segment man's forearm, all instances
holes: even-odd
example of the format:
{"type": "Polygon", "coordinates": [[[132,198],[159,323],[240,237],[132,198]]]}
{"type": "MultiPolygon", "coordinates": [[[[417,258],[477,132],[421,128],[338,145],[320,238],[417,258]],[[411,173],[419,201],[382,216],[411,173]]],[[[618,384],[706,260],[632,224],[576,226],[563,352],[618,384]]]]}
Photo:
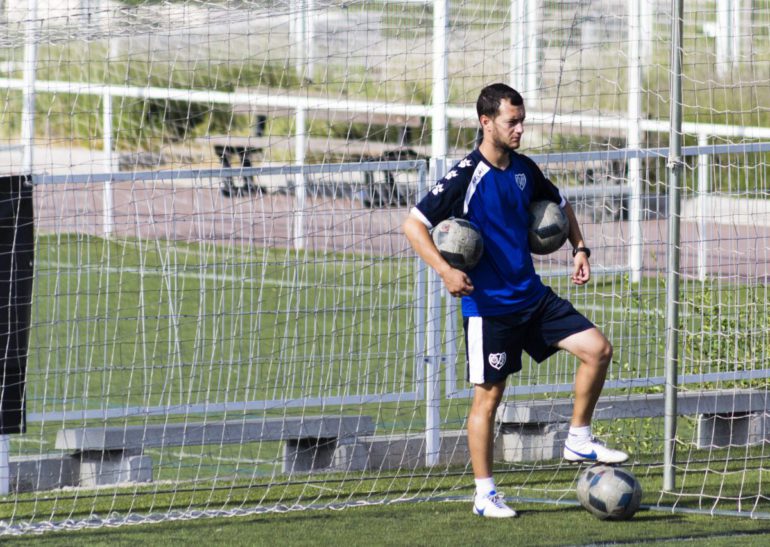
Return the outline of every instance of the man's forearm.
{"type": "Polygon", "coordinates": [[[569,222],[569,233],[568,238],[573,247],[574,248],[586,246],[579,224],[574,211],[568,201],[564,208],[565,215],[566,215],[569,222]]]}

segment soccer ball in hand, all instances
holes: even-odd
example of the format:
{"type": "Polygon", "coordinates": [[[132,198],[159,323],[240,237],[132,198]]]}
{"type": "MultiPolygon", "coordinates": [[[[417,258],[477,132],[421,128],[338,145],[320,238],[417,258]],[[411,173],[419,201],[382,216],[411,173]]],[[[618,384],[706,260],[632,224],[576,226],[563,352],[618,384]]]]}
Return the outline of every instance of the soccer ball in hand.
{"type": "Polygon", "coordinates": [[[631,472],[619,467],[604,465],[594,465],[585,470],[579,477],[577,487],[577,497],[582,506],[598,518],[604,520],[626,520],[631,518],[639,508],[641,502],[642,492],[641,486],[635,477],[631,472]]]}
{"type": "Polygon", "coordinates": [[[446,261],[454,268],[467,271],[476,266],[483,253],[484,249],[482,236],[474,224],[464,219],[450,218],[439,223],[432,231],[432,240],[446,261]]]}
{"type": "Polygon", "coordinates": [[[530,250],[533,254],[543,255],[553,253],[563,246],[569,235],[569,222],[565,214],[559,205],[550,201],[543,200],[531,202],[529,209],[530,218],[528,235],[530,250]]]}

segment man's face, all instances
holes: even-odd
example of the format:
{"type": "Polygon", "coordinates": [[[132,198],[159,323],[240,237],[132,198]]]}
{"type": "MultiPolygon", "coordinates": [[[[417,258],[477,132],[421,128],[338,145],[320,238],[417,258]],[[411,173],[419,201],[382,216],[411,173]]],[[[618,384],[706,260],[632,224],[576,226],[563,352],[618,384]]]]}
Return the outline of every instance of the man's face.
{"type": "Polygon", "coordinates": [[[519,106],[514,106],[507,100],[502,100],[496,118],[490,118],[486,116],[482,116],[480,120],[484,130],[484,139],[490,139],[491,143],[501,150],[511,151],[519,148],[522,134],[524,129],[523,125],[525,117],[525,109],[523,105],[519,106]]]}

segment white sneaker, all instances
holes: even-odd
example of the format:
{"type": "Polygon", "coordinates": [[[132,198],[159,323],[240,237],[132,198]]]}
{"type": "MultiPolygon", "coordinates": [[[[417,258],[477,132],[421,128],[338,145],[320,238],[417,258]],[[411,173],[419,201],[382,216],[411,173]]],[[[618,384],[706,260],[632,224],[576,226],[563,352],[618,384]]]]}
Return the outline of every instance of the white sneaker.
{"type": "Polygon", "coordinates": [[[586,461],[610,464],[617,464],[625,462],[628,458],[628,454],[619,450],[607,448],[604,443],[595,437],[591,437],[586,441],[579,445],[570,445],[570,439],[568,438],[564,445],[563,458],[571,462],[582,462],[586,461]]]}
{"type": "Polygon", "coordinates": [[[491,518],[510,518],[518,516],[516,511],[506,505],[503,500],[505,495],[492,491],[488,496],[474,496],[474,502],[473,513],[479,516],[491,518]]]}

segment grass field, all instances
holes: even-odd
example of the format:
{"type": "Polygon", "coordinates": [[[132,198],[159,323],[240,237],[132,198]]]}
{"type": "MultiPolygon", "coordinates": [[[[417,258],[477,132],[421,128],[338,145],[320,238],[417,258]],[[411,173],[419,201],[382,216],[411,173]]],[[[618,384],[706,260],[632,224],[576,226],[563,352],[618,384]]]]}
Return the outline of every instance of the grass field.
{"type": "MultiPolygon", "coordinates": [[[[470,542],[487,545],[510,541],[524,545],[668,544],[687,540],[706,545],[765,545],[770,538],[770,520],[755,520],[722,515],[720,507],[699,502],[683,503],[675,497],[658,494],[663,469],[657,464],[638,464],[633,467],[645,491],[642,510],[629,522],[601,522],[576,505],[573,490],[579,467],[553,465],[534,470],[500,465],[496,470],[499,487],[521,514],[518,519],[507,521],[482,519],[470,514],[470,477],[462,470],[399,472],[377,478],[327,475],[309,478],[304,482],[262,484],[241,482],[215,488],[212,482],[169,487],[112,488],[101,491],[60,492],[26,502],[23,498],[0,506],[5,521],[10,508],[19,518],[32,507],[41,515],[63,514],[73,523],[82,519],[87,529],[98,514],[116,521],[132,513],[131,524],[115,530],[111,526],[22,538],[3,537],[3,545],[43,544],[52,545],[79,543],[88,545],[148,543],[154,545],[177,545],[194,542],[215,542],[227,545],[267,545],[279,540],[287,545],[407,545],[455,545],[470,542]],[[175,510],[176,520],[153,524],[164,510],[175,510]],[[544,502],[543,493],[561,492],[558,501],[544,502]],[[697,507],[712,511],[712,515],[697,515],[687,512],[697,507]],[[327,509],[289,510],[291,506],[323,507],[327,509]],[[196,514],[201,518],[191,521],[182,519],[196,514]],[[224,518],[225,513],[242,516],[224,518]]],[[[729,487],[723,484],[724,496],[729,487]]],[[[61,523],[64,518],[50,520],[61,523]]]]}
{"type": "Polygon", "coordinates": [[[531,545],[535,546],[582,545],[706,545],[714,546],[767,545],[770,540],[770,522],[741,519],[641,511],[632,521],[617,523],[603,522],[595,519],[579,508],[519,503],[520,518],[496,522],[471,515],[469,503],[449,503],[429,502],[355,508],[343,511],[310,511],[221,519],[208,519],[75,532],[56,533],[24,538],[4,538],[3,544],[10,546],[34,545],[38,546],[79,544],[91,546],[216,544],[238,546],[273,545],[279,537],[281,545],[491,545],[531,545]]]}
{"type": "MultiPolygon", "coordinates": [[[[417,326],[414,317],[414,262],[402,255],[374,256],[333,253],[299,253],[285,249],[266,249],[134,240],[116,241],[72,234],[39,237],[30,360],[38,365],[30,372],[29,411],[61,410],[62,403],[73,409],[137,406],[174,406],[228,401],[252,401],[322,396],[378,395],[415,392],[417,326]]],[[[663,288],[653,279],[643,287],[631,288],[626,280],[614,276],[596,279],[588,291],[573,291],[561,278],[548,280],[604,329],[617,346],[618,376],[639,377],[662,375],[660,341],[663,288]]],[[[520,384],[571,384],[575,364],[562,355],[539,367],[528,367],[517,379],[520,384]]],[[[465,367],[461,355],[457,362],[457,375],[461,384],[465,367]]]]}
{"type": "Polygon", "coordinates": [[[67,373],[68,385],[47,386],[47,397],[30,397],[33,404],[59,405],[62,399],[83,407],[111,405],[181,405],[206,400],[213,402],[226,391],[230,400],[288,399],[311,396],[322,390],[325,396],[359,393],[376,394],[379,385],[408,392],[414,368],[392,361],[413,355],[413,336],[409,337],[410,263],[352,256],[295,256],[292,250],[233,248],[137,241],[108,243],[99,238],[73,236],[39,238],[31,360],[44,363],[47,376],[67,373]],[[120,396],[114,403],[108,397],[120,396]]]}
{"type": "Polygon", "coordinates": [[[3,538],[3,545],[70,545],[74,543],[86,545],[182,545],[215,543],[223,545],[272,545],[278,540],[283,545],[493,545],[505,544],[545,546],[550,545],[678,545],[682,543],[713,546],[766,545],[770,542],[770,521],[642,510],[628,522],[599,521],[578,506],[515,502],[520,515],[517,519],[500,521],[479,518],[471,514],[469,500],[465,499],[452,502],[399,503],[351,508],[342,511],[316,510],[265,514],[231,518],[208,518],[192,521],[181,521],[67,532],[20,538],[3,538]]]}
{"type": "MultiPolygon", "coordinates": [[[[491,522],[470,515],[471,472],[468,465],[444,464],[428,468],[423,457],[398,448],[401,436],[424,439],[427,419],[423,318],[414,316],[425,294],[417,294],[414,261],[395,223],[384,228],[372,210],[350,210],[350,200],[332,208],[289,194],[223,200],[216,186],[191,191],[152,178],[125,192],[113,184],[115,232],[110,240],[80,233],[100,234],[107,201],[65,183],[63,192],[38,190],[53,212],[37,225],[36,273],[27,385],[28,432],[11,440],[13,458],[63,457],[54,440],[59,429],[76,426],[136,426],[335,414],[372,416],[378,437],[389,435],[400,465],[324,473],[287,472],[282,442],[151,448],[141,453],[153,461],[153,482],[65,488],[0,497],[0,533],[26,529],[30,538],[0,537],[2,544],[335,544],[372,545],[502,543],[543,545],[649,544],[770,545],[769,443],[720,449],[698,448],[695,416],[678,418],[676,488],[664,493],[662,485],[663,417],[595,422],[594,432],[633,455],[628,465],[645,487],[644,509],[629,523],[600,523],[574,504],[578,468],[557,460],[520,463],[495,461],[497,483],[522,513],[515,521],[491,522]],[[319,247],[346,251],[300,251],[289,248],[303,212],[319,247]],[[49,528],[82,530],[34,535],[49,528]],[[207,204],[186,208],[185,198],[207,204]]],[[[320,48],[295,47],[297,2],[123,0],[104,4],[85,21],[76,17],[48,26],[51,9],[38,22],[36,63],[26,62],[32,43],[10,22],[0,58],[8,80],[37,73],[35,143],[70,157],[61,165],[36,161],[35,173],[71,173],[101,170],[104,158],[90,152],[111,147],[123,169],[166,166],[174,170],[218,164],[207,138],[262,133],[287,144],[291,136],[375,141],[423,146],[441,125],[437,117],[421,119],[421,131],[403,132],[396,117],[381,124],[355,114],[338,118],[323,106],[304,109],[304,97],[428,106],[440,94],[430,79],[432,20],[440,21],[429,3],[384,1],[317,4],[305,34],[320,48]],[[253,103],[239,105],[245,92],[270,96],[267,119],[253,103]],[[217,94],[191,100],[162,90],[206,90],[217,94]],[[274,110],[282,97],[296,98],[298,110],[274,110]],[[46,85],[45,81],[88,82],[82,89],[46,85]],[[101,83],[115,84],[116,94],[103,95],[101,83]]],[[[533,130],[526,147],[543,152],[620,150],[641,138],[644,147],[667,146],[673,129],[645,122],[645,136],[599,127],[634,116],[629,98],[640,89],[638,121],[657,122],[673,117],[668,13],[656,8],[640,86],[633,82],[634,32],[623,24],[624,13],[589,2],[542,2],[541,17],[524,19],[542,29],[526,47],[537,44],[538,91],[526,90],[533,130]],[[570,118],[581,113],[601,121],[575,124],[570,118]]],[[[712,230],[689,220],[698,233],[681,247],[692,260],[692,242],[708,242],[713,279],[693,282],[693,262],[684,260],[678,329],[683,389],[750,387],[767,392],[770,322],[765,231],[754,231],[757,212],[744,231],[740,223],[712,230]]],[[[645,280],[635,285],[620,270],[630,242],[619,206],[607,201],[608,217],[588,222],[595,262],[616,273],[596,274],[588,287],[574,288],[563,274],[547,280],[603,329],[616,348],[606,393],[662,392],[667,309],[663,262],[665,222],[644,220],[645,280]]],[[[684,143],[724,143],[768,125],[770,110],[750,106],[767,103],[767,0],[748,8],[750,45],[726,76],[721,73],[712,2],[690,3],[685,20],[682,119],[705,124],[684,143]]],[[[470,1],[449,5],[446,95],[451,106],[471,106],[481,84],[511,79],[516,46],[513,4],[470,1]]],[[[766,153],[738,153],[684,159],[684,198],[699,196],[705,186],[757,202],[767,199],[766,153]]],[[[463,430],[468,408],[461,329],[445,318],[427,327],[442,330],[444,349],[456,343],[457,354],[442,354],[438,411],[443,432],[463,430]]],[[[510,394],[520,400],[569,397],[576,363],[563,353],[538,366],[527,360],[510,394]]],[[[624,169],[581,162],[554,175],[560,186],[626,182],[624,169]]],[[[27,131],[27,93],[8,87],[0,132],[14,142],[27,131]]],[[[664,196],[671,162],[656,156],[642,161],[643,190],[664,196]]],[[[447,144],[472,148],[477,135],[473,114],[447,126],[447,144]]],[[[274,148],[262,159],[272,162],[327,162],[327,153],[274,148]]],[[[119,460],[118,451],[91,456],[119,460]]],[[[770,421],[757,415],[763,436],[770,421]]]]}
{"type": "MultiPolygon", "coordinates": [[[[114,240],[73,234],[38,236],[37,269],[30,350],[29,411],[56,412],[106,408],[167,406],[178,413],[85,421],[91,425],[139,424],[341,412],[374,416],[378,434],[424,434],[426,402],[410,393],[416,389],[413,261],[399,252],[387,257],[142,240],[114,240]],[[265,411],[184,413],[179,406],[256,400],[276,400],[278,404],[265,411]],[[324,395],[370,394],[372,403],[287,408],[279,400],[324,395]],[[375,402],[379,394],[404,393],[402,400],[375,402]]],[[[44,542],[131,543],[175,544],[208,537],[234,544],[264,544],[280,532],[289,543],[416,544],[466,543],[468,530],[483,532],[491,543],[512,538],[532,545],[691,540],[701,543],[708,534],[750,542],[770,538],[770,524],[727,516],[708,517],[666,512],[664,508],[745,515],[770,513],[770,505],[761,490],[767,475],[764,447],[696,451],[692,443],[695,420],[682,416],[678,490],[661,493],[662,419],[628,420],[596,424],[596,431],[635,454],[631,467],[645,487],[644,503],[655,507],[628,523],[601,523],[574,505],[577,468],[554,462],[496,465],[500,489],[519,500],[522,518],[510,523],[491,523],[472,518],[467,500],[472,482],[469,467],[424,468],[424,461],[405,461],[399,470],[375,469],[325,475],[283,474],[280,442],[147,450],[154,462],[154,483],[22,494],[0,501],[0,522],[87,522],[112,518],[141,522],[166,513],[184,516],[244,512],[253,514],[233,519],[222,518],[45,535],[44,542]],[[329,508],[360,504],[369,506],[336,511],[329,508]],[[295,507],[328,508],[285,513],[295,507]],[[391,503],[419,499],[425,503],[391,503]]],[[[641,378],[661,372],[664,286],[653,277],[634,287],[621,275],[597,276],[589,290],[571,292],[568,296],[611,336],[617,348],[612,377],[641,378]]],[[[686,332],[698,333],[714,309],[738,310],[728,327],[745,327],[766,337],[767,328],[746,303],[766,294],[766,287],[701,286],[699,300],[685,303],[683,315],[686,332]]],[[[27,436],[13,439],[12,455],[35,455],[51,451],[57,429],[83,421],[31,422],[27,436]]],[[[734,352],[714,324],[688,346],[692,363],[727,363],[723,351],[734,352]]],[[[522,383],[570,384],[575,364],[562,355],[542,367],[527,366],[522,383]]],[[[441,400],[442,429],[462,429],[467,411],[467,398],[441,400]]],[[[548,279],[560,293],[572,291],[561,278],[548,279]]],[[[457,364],[458,381],[462,388],[462,364],[457,364]]]]}

